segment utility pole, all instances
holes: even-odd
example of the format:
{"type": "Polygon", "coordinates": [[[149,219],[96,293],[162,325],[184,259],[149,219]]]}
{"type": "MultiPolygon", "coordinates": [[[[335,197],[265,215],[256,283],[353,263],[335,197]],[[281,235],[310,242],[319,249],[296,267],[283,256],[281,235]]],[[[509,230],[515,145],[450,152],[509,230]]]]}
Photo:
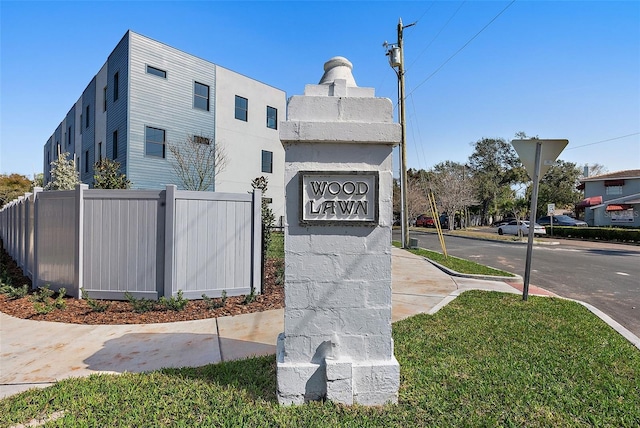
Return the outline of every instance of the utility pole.
{"type": "Polygon", "coordinates": [[[397,73],[399,84],[399,117],[401,126],[400,161],[400,169],[401,211],[401,222],[402,248],[409,248],[409,222],[408,217],[407,188],[406,137],[405,99],[404,68],[403,37],[403,29],[415,25],[415,22],[404,27],[400,17],[397,28],[397,34],[398,40],[397,44],[388,44],[386,41],[383,46],[389,48],[387,52],[390,62],[391,68],[398,68],[397,73]]]}

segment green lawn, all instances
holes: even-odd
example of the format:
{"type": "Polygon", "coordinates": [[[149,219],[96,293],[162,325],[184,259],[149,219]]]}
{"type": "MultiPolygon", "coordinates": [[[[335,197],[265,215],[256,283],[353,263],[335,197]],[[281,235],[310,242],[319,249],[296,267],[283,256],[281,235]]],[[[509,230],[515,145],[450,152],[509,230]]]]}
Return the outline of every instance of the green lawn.
{"type": "Polygon", "coordinates": [[[173,369],[143,374],[103,375],[62,381],[47,389],[29,391],[0,401],[0,427],[60,412],[62,416],[46,426],[149,426],[308,427],[523,426],[531,427],[584,426],[640,427],[640,351],[580,305],[566,300],[531,296],[526,303],[519,296],[492,292],[471,291],[465,293],[434,315],[419,315],[393,324],[395,354],[401,366],[400,404],[374,408],[338,406],[327,402],[294,407],[279,407],[276,397],[275,356],[269,356],[195,368],[173,369]]]}
{"type": "MultiPolygon", "coordinates": [[[[441,253],[425,249],[419,248],[417,249],[409,249],[407,250],[413,253],[425,257],[454,271],[459,273],[480,275],[514,277],[514,274],[486,266],[477,263],[451,256],[446,257],[441,253]]],[[[398,242],[393,240],[393,245],[397,247],[402,245],[398,242]]]]}

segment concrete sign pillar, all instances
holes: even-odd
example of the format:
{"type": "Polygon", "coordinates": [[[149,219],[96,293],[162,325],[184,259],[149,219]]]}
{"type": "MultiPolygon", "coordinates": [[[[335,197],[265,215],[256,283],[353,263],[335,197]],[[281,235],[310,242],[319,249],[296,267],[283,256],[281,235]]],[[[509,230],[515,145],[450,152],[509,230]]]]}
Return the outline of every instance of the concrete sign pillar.
{"type": "Polygon", "coordinates": [[[352,74],[352,65],[346,58],[334,57],[324,65],[325,73],[318,85],[306,85],[303,96],[294,96],[288,101],[288,121],[281,123],[280,137],[285,149],[285,308],[284,331],[278,338],[277,353],[278,399],[286,405],[325,399],[344,404],[378,405],[397,402],[399,383],[399,364],[394,356],[391,329],[392,148],[401,141],[401,126],[393,121],[393,106],[389,99],[375,97],[374,88],[358,88],[352,74]]]}

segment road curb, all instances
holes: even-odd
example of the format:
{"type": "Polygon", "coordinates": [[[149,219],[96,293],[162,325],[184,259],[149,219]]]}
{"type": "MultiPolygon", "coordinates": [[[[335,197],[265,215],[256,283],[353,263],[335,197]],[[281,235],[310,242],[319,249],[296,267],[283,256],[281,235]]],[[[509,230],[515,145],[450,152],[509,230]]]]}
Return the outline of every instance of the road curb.
{"type": "MultiPolygon", "coordinates": [[[[439,269],[451,276],[457,277],[491,281],[504,282],[510,284],[523,284],[523,277],[519,275],[511,273],[514,277],[495,276],[489,275],[467,274],[461,273],[450,269],[432,260],[427,257],[421,256],[427,261],[439,269]]],[[[503,270],[488,266],[487,267],[498,270],[503,270]]]]}

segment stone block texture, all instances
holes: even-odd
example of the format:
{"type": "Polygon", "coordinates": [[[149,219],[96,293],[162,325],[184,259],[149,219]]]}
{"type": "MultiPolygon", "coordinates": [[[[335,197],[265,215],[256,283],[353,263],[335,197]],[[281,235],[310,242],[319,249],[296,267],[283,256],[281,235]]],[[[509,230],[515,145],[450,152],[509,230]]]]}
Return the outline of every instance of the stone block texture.
{"type": "Polygon", "coordinates": [[[280,137],[285,149],[285,308],[284,331],[278,339],[277,368],[279,402],[283,404],[300,404],[312,400],[326,399],[349,405],[355,403],[374,405],[397,402],[399,383],[399,365],[393,354],[393,342],[391,334],[391,292],[392,152],[393,146],[400,142],[401,132],[399,124],[393,122],[393,108],[389,99],[375,98],[373,88],[357,88],[351,72],[351,65],[345,58],[335,57],[325,64],[325,73],[319,85],[307,85],[304,96],[294,96],[289,101],[287,119],[280,127],[280,137]],[[313,171],[335,173],[361,171],[378,171],[378,224],[366,225],[337,223],[313,224],[301,223],[300,173],[313,171]]]}

